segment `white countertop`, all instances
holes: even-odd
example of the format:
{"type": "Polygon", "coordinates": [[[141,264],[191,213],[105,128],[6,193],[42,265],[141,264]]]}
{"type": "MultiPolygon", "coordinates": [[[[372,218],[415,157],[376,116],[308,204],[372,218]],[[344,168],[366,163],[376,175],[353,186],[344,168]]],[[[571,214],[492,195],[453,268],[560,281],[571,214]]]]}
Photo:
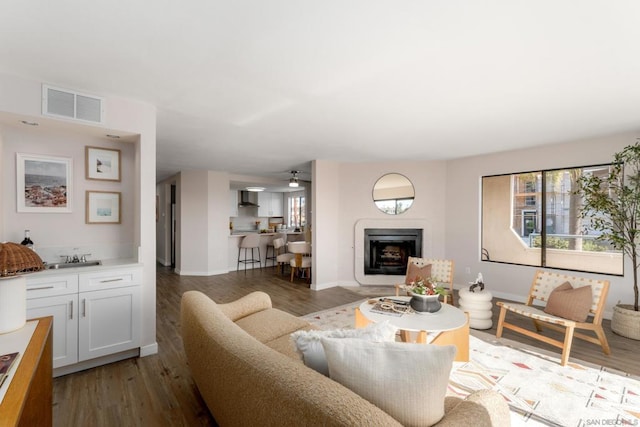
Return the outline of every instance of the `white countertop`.
{"type": "Polygon", "coordinates": [[[297,235],[304,234],[304,232],[285,231],[275,232],[259,233],[256,231],[235,231],[228,237],[243,237],[249,234],[258,234],[266,236],[275,236],[273,235],[278,234],[297,235]]]}
{"type": "MultiPolygon", "coordinates": [[[[37,276],[44,276],[64,274],[76,274],[80,272],[89,272],[134,266],[140,266],[143,264],[132,258],[130,259],[113,259],[101,260],[102,264],[93,266],[70,267],[57,269],[47,269],[33,273],[28,273],[30,277],[37,276]]],[[[90,259],[89,261],[94,261],[90,259]]]]}

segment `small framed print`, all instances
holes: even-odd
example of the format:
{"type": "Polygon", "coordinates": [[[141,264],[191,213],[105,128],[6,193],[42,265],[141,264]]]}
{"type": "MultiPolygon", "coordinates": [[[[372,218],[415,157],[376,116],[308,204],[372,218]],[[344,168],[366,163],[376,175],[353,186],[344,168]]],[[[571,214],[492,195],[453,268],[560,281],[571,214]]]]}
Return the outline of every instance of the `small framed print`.
{"type": "Polygon", "coordinates": [[[95,191],[86,191],[86,224],[121,224],[121,192],[95,191]]]}
{"type": "Polygon", "coordinates": [[[72,212],[71,198],[73,193],[72,182],[73,162],[71,158],[16,153],[17,189],[17,212],[50,213],[56,212],[67,213],[72,212]]]}
{"type": "Polygon", "coordinates": [[[86,179],[91,180],[100,180],[121,182],[120,154],[120,150],[116,149],[110,149],[97,147],[85,146],[85,157],[86,179]]]}

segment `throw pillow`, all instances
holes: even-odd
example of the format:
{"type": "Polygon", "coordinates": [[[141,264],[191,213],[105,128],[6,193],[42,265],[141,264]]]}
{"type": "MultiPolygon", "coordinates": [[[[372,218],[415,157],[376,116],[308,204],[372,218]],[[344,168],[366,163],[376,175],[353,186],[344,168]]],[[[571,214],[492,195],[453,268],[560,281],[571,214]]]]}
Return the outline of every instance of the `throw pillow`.
{"type": "Polygon", "coordinates": [[[456,348],[452,346],[445,346],[392,342],[375,343],[363,340],[323,338],[322,343],[324,347],[330,372],[330,378],[340,383],[382,409],[405,426],[429,426],[438,422],[444,415],[444,401],[456,348]]]}
{"type": "Polygon", "coordinates": [[[555,288],[550,294],[548,301],[544,311],[548,314],[579,322],[585,322],[592,304],[592,291],[591,286],[585,286],[574,288],[568,281],[555,288]]]}
{"type": "Polygon", "coordinates": [[[321,373],[326,376],[330,376],[324,350],[320,339],[324,337],[343,338],[357,338],[376,342],[389,341],[395,341],[395,336],[397,329],[387,321],[376,323],[371,323],[364,328],[354,329],[324,330],[297,331],[291,334],[291,338],[297,351],[301,356],[305,365],[321,373]]]}
{"type": "Polygon", "coordinates": [[[413,263],[409,263],[407,269],[405,280],[405,284],[409,284],[415,281],[418,276],[423,278],[427,278],[431,276],[432,264],[428,264],[422,267],[420,267],[413,263]]]}

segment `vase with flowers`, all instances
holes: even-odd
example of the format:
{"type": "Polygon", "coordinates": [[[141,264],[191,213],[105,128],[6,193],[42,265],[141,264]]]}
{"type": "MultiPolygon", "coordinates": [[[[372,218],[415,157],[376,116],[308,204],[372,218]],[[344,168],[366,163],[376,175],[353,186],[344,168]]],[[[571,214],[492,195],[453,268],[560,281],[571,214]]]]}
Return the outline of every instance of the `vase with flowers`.
{"type": "Polygon", "coordinates": [[[443,286],[437,284],[437,280],[431,277],[425,278],[418,276],[415,280],[408,285],[410,291],[412,296],[410,304],[413,309],[418,312],[422,312],[435,313],[441,309],[441,304],[438,298],[442,295],[446,295],[447,292],[443,286]]]}

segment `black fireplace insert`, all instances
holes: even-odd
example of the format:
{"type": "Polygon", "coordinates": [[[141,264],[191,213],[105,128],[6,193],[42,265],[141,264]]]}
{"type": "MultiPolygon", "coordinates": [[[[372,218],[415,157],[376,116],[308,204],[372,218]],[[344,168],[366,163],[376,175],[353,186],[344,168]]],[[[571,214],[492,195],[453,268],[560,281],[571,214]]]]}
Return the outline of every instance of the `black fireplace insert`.
{"type": "Polygon", "coordinates": [[[364,273],[370,275],[380,274],[381,275],[406,275],[408,256],[417,257],[422,257],[422,245],[423,229],[416,229],[399,228],[397,229],[364,229],[364,241],[365,248],[364,255],[364,273]]]}

